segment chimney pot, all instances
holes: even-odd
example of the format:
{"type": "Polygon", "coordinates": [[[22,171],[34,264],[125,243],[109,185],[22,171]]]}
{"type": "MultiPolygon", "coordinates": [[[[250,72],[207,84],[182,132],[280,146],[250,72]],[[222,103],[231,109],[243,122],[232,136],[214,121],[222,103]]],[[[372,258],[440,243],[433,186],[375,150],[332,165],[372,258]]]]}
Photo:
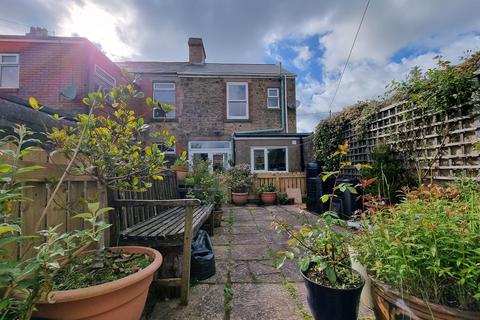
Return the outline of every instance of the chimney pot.
{"type": "Polygon", "coordinates": [[[48,31],[46,28],[36,27],[31,26],[30,28],[30,32],[26,33],[26,36],[29,37],[36,37],[40,38],[44,37],[48,37],[48,31]]]}
{"type": "Polygon", "coordinates": [[[192,64],[201,64],[205,63],[206,54],[205,51],[202,38],[189,38],[188,42],[189,50],[189,63],[192,64]]]}

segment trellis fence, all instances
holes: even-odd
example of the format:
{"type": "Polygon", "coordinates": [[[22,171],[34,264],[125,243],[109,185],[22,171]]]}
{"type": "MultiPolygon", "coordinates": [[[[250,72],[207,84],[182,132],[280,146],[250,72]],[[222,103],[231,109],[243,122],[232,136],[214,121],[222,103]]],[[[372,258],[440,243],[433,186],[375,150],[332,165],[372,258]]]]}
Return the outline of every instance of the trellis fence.
{"type": "MultiPolygon", "coordinates": [[[[28,180],[27,185],[32,186],[24,191],[25,196],[31,200],[25,201],[14,209],[14,214],[22,220],[22,230],[25,235],[38,235],[35,225],[40,217],[55,186],[55,181],[60,178],[66,166],[66,160],[58,158],[51,159],[44,151],[39,151],[27,155],[19,164],[22,166],[41,165],[45,168],[24,174],[20,178],[28,180]]],[[[85,199],[89,199],[101,202],[101,206],[106,206],[106,195],[105,188],[98,183],[93,177],[87,176],[83,176],[67,175],[56,196],[52,205],[41,223],[41,230],[53,226],[61,224],[57,232],[65,232],[83,228],[83,222],[77,218],[72,218],[73,214],[87,212],[85,199]]],[[[10,246],[9,250],[17,259],[21,257],[26,258],[31,257],[33,253],[31,249],[27,252],[25,252],[29,246],[25,245],[19,246],[10,246]]],[[[108,233],[106,233],[105,243],[108,244],[108,233]]],[[[42,239],[38,237],[36,244],[41,243],[42,239]]]]}
{"type": "MultiPolygon", "coordinates": [[[[411,168],[419,167],[435,180],[451,180],[456,176],[462,175],[477,176],[480,168],[479,152],[475,150],[474,145],[480,141],[480,105],[467,104],[450,108],[447,112],[425,112],[418,108],[412,108],[401,102],[384,107],[374,114],[373,118],[369,125],[360,132],[360,128],[351,124],[344,134],[350,146],[350,151],[347,157],[353,164],[371,162],[371,153],[374,146],[382,144],[394,146],[409,163],[411,168]]],[[[348,172],[353,174],[353,170],[348,172]]]]}

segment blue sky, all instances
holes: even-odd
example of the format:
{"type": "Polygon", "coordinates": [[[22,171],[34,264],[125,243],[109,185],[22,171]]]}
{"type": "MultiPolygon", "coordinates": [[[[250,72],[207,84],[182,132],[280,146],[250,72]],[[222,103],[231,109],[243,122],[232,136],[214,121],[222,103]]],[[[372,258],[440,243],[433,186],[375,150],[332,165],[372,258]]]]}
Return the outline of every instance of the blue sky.
{"type": "MultiPolygon", "coordinates": [[[[298,131],[312,131],[320,119],[328,114],[330,102],[349,51],[365,5],[363,0],[242,0],[202,0],[145,0],[141,1],[89,0],[3,0],[0,15],[0,34],[23,34],[31,25],[45,27],[54,35],[79,35],[101,44],[103,50],[115,61],[130,60],[187,61],[187,37],[202,37],[206,48],[208,62],[253,63],[283,63],[284,67],[297,74],[297,99],[302,102],[297,112],[298,131]]],[[[334,112],[360,100],[371,99],[383,95],[386,85],[393,79],[402,79],[413,66],[428,68],[433,66],[432,58],[439,54],[457,63],[466,50],[480,51],[480,0],[371,0],[371,2],[349,64],[332,107],[334,112]]]]}

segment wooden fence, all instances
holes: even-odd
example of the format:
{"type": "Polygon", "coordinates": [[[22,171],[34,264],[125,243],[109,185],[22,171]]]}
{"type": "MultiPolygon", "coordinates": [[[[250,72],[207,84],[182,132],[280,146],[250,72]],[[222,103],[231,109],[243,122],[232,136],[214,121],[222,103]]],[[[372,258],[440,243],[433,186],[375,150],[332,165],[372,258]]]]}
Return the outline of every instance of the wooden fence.
{"type": "MultiPolygon", "coordinates": [[[[57,157],[53,159],[49,157],[45,152],[41,151],[29,154],[20,162],[20,166],[42,165],[45,168],[22,175],[21,177],[30,181],[25,184],[32,187],[25,189],[25,196],[31,200],[23,202],[15,208],[14,212],[16,216],[22,219],[22,230],[25,235],[38,235],[35,225],[40,217],[48,199],[55,186],[55,179],[59,179],[65,168],[65,160],[57,157]]],[[[100,201],[102,206],[106,206],[106,190],[93,177],[87,176],[79,176],[67,175],[67,176],[55,198],[53,203],[42,222],[41,229],[45,229],[52,226],[61,224],[57,232],[64,232],[84,228],[81,219],[73,219],[72,216],[77,213],[86,212],[87,208],[84,199],[100,201]]],[[[23,245],[15,247],[11,246],[9,249],[17,259],[21,257],[27,258],[32,256],[32,250],[25,252],[27,245],[23,245]]],[[[108,245],[108,233],[106,233],[105,244],[108,245]]],[[[40,237],[36,243],[42,243],[40,237]]]]}
{"type": "Polygon", "coordinates": [[[402,154],[410,156],[410,168],[417,164],[421,164],[421,169],[430,170],[434,180],[440,181],[445,180],[451,180],[456,176],[462,175],[477,176],[480,168],[480,161],[479,152],[474,150],[474,144],[480,141],[480,106],[467,104],[450,108],[449,114],[441,113],[423,113],[417,108],[410,108],[403,103],[396,103],[384,107],[376,113],[365,133],[360,134],[354,126],[350,125],[345,134],[350,146],[348,158],[353,164],[371,162],[371,153],[374,146],[380,144],[391,145],[402,154]]]}
{"type": "Polygon", "coordinates": [[[301,191],[302,197],[306,197],[306,174],[303,172],[290,172],[286,173],[258,173],[256,177],[255,186],[256,190],[259,186],[273,184],[276,188],[277,192],[286,192],[287,189],[292,188],[299,188],[301,191]]]}

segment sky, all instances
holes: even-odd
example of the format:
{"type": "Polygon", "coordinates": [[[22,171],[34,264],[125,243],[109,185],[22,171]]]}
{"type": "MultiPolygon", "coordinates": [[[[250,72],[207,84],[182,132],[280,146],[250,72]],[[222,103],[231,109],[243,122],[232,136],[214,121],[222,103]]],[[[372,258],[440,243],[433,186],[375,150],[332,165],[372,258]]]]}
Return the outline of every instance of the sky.
{"type": "MultiPolygon", "coordinates": [[[[0,34],[24,34],[30,25],[45,27],[53,34],[60,36],[85,36],[98,45],[114,61],[129,60],[188,61],[187,37],[203,37],[208,62],[253,63],[281,63],[284,67],[297,74],[297,98],[301,103],[297,111],[298,132],[312,131],[320,119],[328,116],[330,103],[349,52],[366,3],[362,0],[153,0],[94,1],[88,0],[0,0],[2,4],[0,14],[0,34]]],[[[414,65],[425,69],[433,67],[433,57],[440,55],[454,63],[459,63],[467,51],[480,51],[480,0],[371,0],[368,10],[339,89],[331,109],[336,112],[355,102],[382,97],[390,80],[402,80],[414,65]]]]}

